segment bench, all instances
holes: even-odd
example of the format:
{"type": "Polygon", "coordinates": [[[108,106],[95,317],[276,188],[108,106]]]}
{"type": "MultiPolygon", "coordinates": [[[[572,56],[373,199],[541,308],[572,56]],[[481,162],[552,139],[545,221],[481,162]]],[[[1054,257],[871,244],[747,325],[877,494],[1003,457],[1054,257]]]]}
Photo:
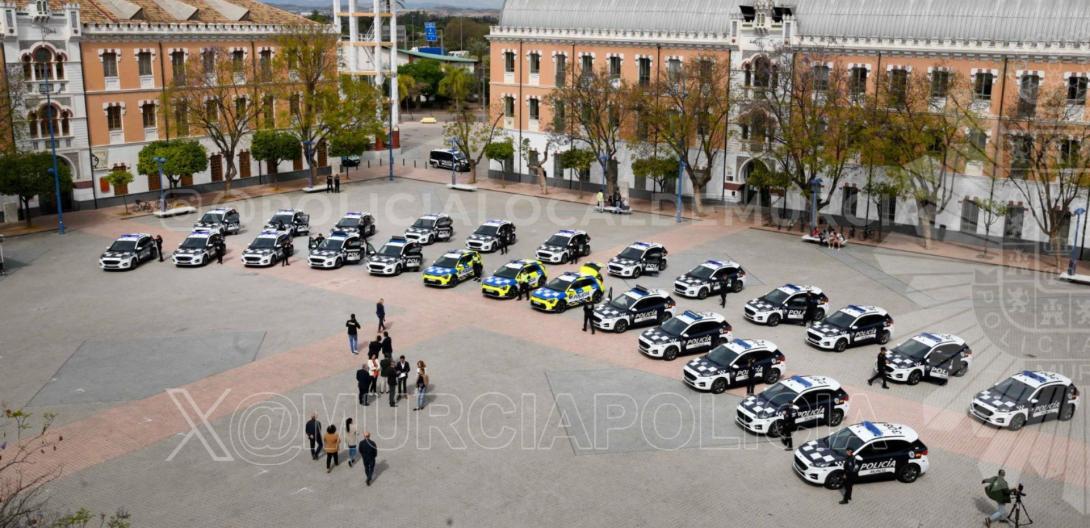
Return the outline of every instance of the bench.
{"type": "Polygon", "coordinates": [[[164,218],[178,216],[195,213],[198,210],[192,206],[181,206],[167,209],[160,211],[156,211],[152,214],[159,218],[164,218]]]}
{"type": "MultiPolygon", "coordinates": [[[[820,237],[814,236],[807,234],[801,236],[802,241],[809,243],[817,244],[825,246],[828,246],[828,244],[823,243],[820,237]]],[[[846,247],[849,244],[846,238],[841,245],[846,247]]]]}
{"type": "Polygon", "coordinates": [[[1086,285],[1090,285],[1090,275],[1072,274],[1065,272],[1058,276],[1058,279],[1061,280],[1077,284],[1086,285]]]}
{"type": "Polygon", "coordinates": [[[604,212],[612,214],[620,214],[624,215],[628,214],[632,214],[631,208],[623,208],[615,206],[605,206],[607,207],[595,208],[600,212],[604,212]]]}

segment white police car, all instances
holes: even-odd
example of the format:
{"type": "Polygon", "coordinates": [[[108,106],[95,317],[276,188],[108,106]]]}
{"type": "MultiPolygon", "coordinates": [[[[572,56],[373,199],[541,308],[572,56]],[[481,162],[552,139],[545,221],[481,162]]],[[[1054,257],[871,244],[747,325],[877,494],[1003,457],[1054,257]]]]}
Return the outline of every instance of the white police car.
{"type": "Polygon", "coordinates": [[[420,271],[423,262],[422,249],[421,245],[402,236],[392,236],[369,260],[367,264],[368,272],[374,275],[398,275],[404,271],[420,271]]]}
{"type": "Polygon", "coordinates": [[[549,263],[560,264],[572,261],[578,257],[587,256],[591,253],[590,238],[586,232],[581,230],[561,230],[554,234],[537,249],[536,255],[539,260],[549,263]]]}
{"type": "Polygon", "coordinates": [[[284,231],[270,230],[263,230],[242,253],[241,260],[245,266],[271,266],[293,252],[290,234],[284,231]]]}
{"type": "Polygon", "coordinates": [[[893,320],[884,309],[875,306],[849,305],[819,322],[813,324],[808,328],[806,342],[818,348],[842,352],[849,346],[856,346],[869,343],[887,344],[894,330],[893,320]]]}
{"type": "Polygon", "coordinates": [[[281,209],[274,214],[265,225],[263,229],[271,229],[285,231],[289,233],[293,236],[304,236],[310,234],[309,215],[301,211],[290,209],[281,209]]]}
{"type": "Polygon", "coordinates": [[[358,263],[362,261],[364,254],[362,239],[359,233],[351,232],[333,231],[329,237],[324,239],[319,246],[310,252],[308,259],[309,267],[324,269],[339,268],[347,263],[358,263]]]}
{"type": "Polygon", "coordinates": [[[808,285],[786,284],[761,297],[748,301],[744,308],[744,317],[751,322],[776,326],[782,322],[798,323],[805,322],[806,311],[808,306],[812,303],[814,307],[813,321],[820,321],[825,318],[828,307],[829,299],[819,288],[808,285]]]}
{"type": "Polygon", "coordinates": [[[453,222],[450,216],[442,213],[436,213],[422,216],[415,221],[412,225],[405,230],[404,236],[409,240],[425,245],[429,245],[438,241],[447,241],[451,239],[454,233],[453,222]]]}
{"type": "Polygon", "coordinates": [[[331,228],[331,232],[357,233],[364,237],[369,237],[374,235],[376,231],[374,216],[367,212],[347,212],[343,217],[339,219],[335,226],[331,228]]]}
{"type": "Polygon", "coordinates": [[[900,344],[888,351],[887,356],[888,375],[893,380],[915,385],[924,379],[934,380],[945,384],[951,375],[962,376],[967,372],[972,358],[972,351],[962,338],[953,335],[937,333],[922,333],[900,344]]]}
{"type": "Polygon", "coordinates": [[[100,256],[99,263],[100,268],[104,270],[130,270],[142,263],[157,257],[157,249],[151,235],[144,233],[136,233],[132,234],[124,234],[112,243],[110,247],[100,256]]]}
{"type": "Polygon", "coordinates": [[[220,243],[223,237],[219,232],[206,229],[195,229],[187,236],[172,254],[171,259],[176,266],[200,266],[206,264],[219,255],[220,243]]]}
{"type": "Polygon", "coordinates": [[[744,288],[746,280],[746,273],[740,264],[729,260],[709,259],[683,275],[676,278],[674,284],[674,292],[684,297],[704,299],[713,294],[719,293],[724,280],[728,283],[730,292],[740,292],[744,288]]]}
{"type": "Polygon", "coordinates": [[[500,249],[500,242],[503,241],[508,245],[514,244],[516,240],[516,231],[515,226],[511,221],[500,219],[491,219],[486,221],[467,237],[466,244],[466,248],[480,252],[492,252],[500,249]]]}
{"type": "Polygon", "coordinates": [[[644,273],[651,273],[656,275],[667,267],[667,249],[661,244],[650,242],[636,242],[631,244],[607,262],[608,274],[616,276],[638,278],[644,273]]]}
{"type": "Polygon", "coordinates": [[[722,342],[732,341],[732,328],[722,315],[712,312],[694,312],[688,310],[667,320],[659,326],[643,332],[638,341],[638,350],[646,356],[672,361],[679,355],[698,353],[712,349],[722,342]]]}
{"type": "Polygon", "coordinates": [[[857,476],[855,482],[863,482],[896,479],[904,483],[912,483],[929,470],[928,448],[920,440],[917,433],[907,426],[889,423],[864,421],[841,430],[827,437],[805,443],[795,451],[793,467],[796,473],[807,482],[824,486],[829,489],[840,489],[845,483],[843,465],[850,449],[856,458],[857,476]]]}
{"type": "Polygon", "coordinates": [[[241,230],[240,214],[235,208],[215,208],[205,212],[199,220],[194,224],[193,228],[206,228],[218,232],[223,235],[237,234],[241,230]]]}
{"type": "Polygon", "coordinates": [[[748,381],[750,360],[754,362],[755,378],[767,384],[776,383],[785,371],[785,356],[772,341],[757,339],[736,339],[731,342],[719,345],[705,356],[691,360],[683,369],[683,382],[694,389],[719,394],[731,387],[748,381]]]}
{"type": "Polygon", "coordinates": [[[796,428],[808,428],[823,424],[835,427],[840,425],[850,409],[849,404],[850,398],[837,381],[825,376],[796,375],[782,380],[758,394],[746,397],[737,407],[736,423],[746,430],[755,433],[776,437],[782,435],[782,419],[788,405],[794,406],[796,411],[796,428]]]}
{"type": "Polygon", "coordinates": [[[597,328],[621,333],[631,327],[644,326],[659,324],[674,315],[676,303],[664,290],[637,285],[637,286],[611,300],[596,307],[592,316],[592,324],[597,328]]]}
{"type": "Polygon", "coordinates": [[[1016,431],[1022,428],[1025,424],[1057,419],[1064,421],[1072,419],[1080,402],[1079,391],[1069,378],[1054,372],[1027,370],[1012,376],[988,389],[977,394],[969,407],[969,414],[986,423],[1016,431]]]}

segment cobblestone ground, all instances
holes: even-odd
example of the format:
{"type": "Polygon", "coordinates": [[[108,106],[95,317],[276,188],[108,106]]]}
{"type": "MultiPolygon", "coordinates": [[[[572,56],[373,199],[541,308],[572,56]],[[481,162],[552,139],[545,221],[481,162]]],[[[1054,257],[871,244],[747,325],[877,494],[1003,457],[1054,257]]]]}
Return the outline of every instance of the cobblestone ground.
{"type": "MultiPolygon", "coordinates": [[[[420,181],[352,183],[341,195],[282,194],[239,203],[247,230],[229,239],[226,263],[188,270],[152,262],[129,273],[103,273],[94,266],[98,254],[121,232],[162,233],[168,249],[177,245],[195,218],[103,220],[62,236],[46,234],[10,239],[4,248],[13,272],[0,280],[0,400],[37,412],[56,412],[64,446],[39,466],[63,470],[47,490],[57,508],[128,509],[139,527],[347,525],[370,522],[399,526],[722,526],[731,522],[780,527],[807,518],[839,526],[964,526],[980,524],[987,505],[979,481],[1002,465],[1012,480],[1026,483],[1028,512],[1039,526],[1085,526],[1089,520],[1087,406],[1071,421],[1032,426],[1016,433],[986,428],[965,416],[972,394],[1025,367],[1062,371],[1085,390],[1090,373],[1086,350],[1090,292],[1031,273],[867,247],[853,247],[837,252],[800,243],[797,238],[720,221],[676,224],[670,216],[599,216],[582,205],[501,193],[449,194],[444,187],[420,181]],[[680,382],[682,363],[645,359],[635,349],[637,333],[584,335],[577,310],[555,315],[537,313],[521,302],[483,299],[475,283],[448,290],[425,289],[416,273],[393,278],[372,277],[356,266],[327,271],[308,269],[299,253],[288,268],[245,269],[238,255],[275,209],[290,206],[310,211],[315,231],[328,229],[345,210],[370,210],[379,219],[376,245],[423,213],[444,209],[455,217],[457,240],[425,249],[429,261],[460,242],[485,218],[509,217],[520,227],[510,258],[530,256],[538,244],[562,226],[586,229],[592,236],[593,260],[603,262],[634,239],[663,242],[670,251],[670,267],[662,276],[605,280],[616,294],[637,283],[669,289],[674,277],[709,257],[736,259],[751,272],[746,292],[730,296],[723,311],[739,336],[771,339],[787,354],[789,373],[832,375],[853,395],[850,421],[883,420],[911,425],[930,448],[931,471],[915,483],[859,484],[852,505],[840,507],[836,493],[802,483],[791,470],[791,456],[775,443],[744,433],[732,422],[741,389],[717,396],[692,392],[680,382]],[[890,391],[865,385],[878,347],[868,346],[837,354],[808,348],[800,326],[759,327],[741,319],[743,302],[786,282],[816,284],[828,292],[833,304],[864,303],[886,307],[896,320],[895,341],[924,330],[957,333],[977,352],[969,374],[946,385],[894,386],[890,391]],[[425,410],[413,413],[411,402],[357,406],[353,373],[362,360],[347,353],[342,321],[354,311],[364,324],[361,341],[375,332],[374,302],[386,298],[395,353],[429,362],[434,389],[425,410]],[[349,415],[374,435],[380,450],[377,481],[367,488],[360,466],[327,472],[307,454],[302,421],[313,412],[338,425],[349,415]]],[[[718,300],[678,300],[681,308],[718,311],[718,300]]],[[[485,269],[495,269],[508,257],[486,254],[485,269]]],[[[798,435],[812,438],[830,433],[820,428],[798,435]]],[[[550,275],[574,266],[549,266],[550,275]]]]}

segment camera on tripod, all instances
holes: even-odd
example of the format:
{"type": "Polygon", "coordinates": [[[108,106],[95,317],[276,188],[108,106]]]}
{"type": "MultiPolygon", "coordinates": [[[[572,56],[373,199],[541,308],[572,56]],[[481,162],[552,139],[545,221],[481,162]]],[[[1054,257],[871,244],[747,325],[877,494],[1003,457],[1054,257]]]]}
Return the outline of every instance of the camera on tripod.
{"type": "Polygon", "coordinates": [[[1022,497],[1027,496],[1024,492],[1024,485],[1021,483],[1019,483],[1016,489],[1012,489],[1008,490],[1011,496],[1011,500],[1016,502],[1020,502],[1022,497]]]}
{"type": "Polygon", "coordinates": [[[1033,521],[1030,517],[1022,498],[1026,496],[1023,484],[1019,483],[1016,489],[1009,489],[1011,500],[1013,504],[1007,518],[1011,525],[1015,528],[1032,525],[1033,521]]]}

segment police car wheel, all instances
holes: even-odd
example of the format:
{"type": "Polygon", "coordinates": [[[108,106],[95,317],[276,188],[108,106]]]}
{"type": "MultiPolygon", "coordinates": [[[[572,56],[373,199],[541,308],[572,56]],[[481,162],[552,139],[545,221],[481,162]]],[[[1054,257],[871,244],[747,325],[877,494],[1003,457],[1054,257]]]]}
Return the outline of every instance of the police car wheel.
{"type": "Polygon", "coordinates": [[[840,409],[833,409],[831,414],[828,420],[828,426],[833,427],[839,426],[842,422],[844,417],[844,411],[840,409]]]}
{"type": "Polygon", "coordinates": [[[1074,416],[1076,408],[1074,404],[1068,403],[1061,408],[1058,418],[1061,421],[1066,421],[1071,420],[1074,416]]]}
{"type": "Polygon", "coordinates": [[[907,382],[910,385],[916,385],[922,380],[922,375],[920,371],[916,370],[911,373],[908,377],[907,382]]]}
{"type": "Polygon", "coordinates": [[[399,264],[395,266],[394,271],[394,275],[399,275],[402,273],[402,269],[400,264],[399,264]]]}
{"type": "Polygon", "coordinates": [[[711,387],[711,392],[714,394],[721,394],[727,390],[727,384],[726,380],[722,378],[717,378],[713,383],[711,387]]]}
{"type": "Polygon", "coordinates": [[[824,487],[831,490],[836,490],[842,488],[845,482],[845,477],[843,471],[838,470],[830,474],[826,479],[824,483],[824,487]]]}
{"type": "Polygon", "coordinates": [[[592,298],[592,302],[596,304],[600,302],[602,299],[603,293],[599,290],[593,294],[592,298]]]}
{"type": "Polygon", "coordinates": [[[743,287],[743,283],[739,280],[734,280],[732,286],[731,291],[734,293],[738,293],[742,291],[743,287]]]}
{"type": "Polygon", "coordinates": [[[622,333],[627,330],[628,324],[626,320],[621,319],[616,322],[613,330],[617,333],[622,333]]]}
{"type": "Polygon", "coordinates": [[[566,301],[562,300],[558,302],[557,307],[557,312],[565,312],[568,307],[566,301]]]}
{"type": "Polygon", "coordinates": [[[917,480],[920,474],[920,468],[916,464],[908,463],[903,465],[897,470],[896,475],[897,480],[903,483],[911,483],[917,480]]]}
{"type": "Polygon", "coordinates": [[[837,352],[843,352],[846,350],[847,346],[847,342],[845,339],[841,339],[836,342],[834,349],[837,352]]]}
{"type": "Polygon", "coordinates": [[[771,438],[779,438],[782,434],[782,427],[783,425],[781,421],[776,421],[770,425],[766,435],[771,438]]]}
{"type": "Polygon", "coordinates": [[[966,363],[962,363],[959,369],[952,374],[957,377],[961,377],[965,375],[967,372],[968,368],[968,364],[966,363]]]}
{"type": "Polygon", "coordinates": [[[642,268],[638,267],[636,267],[633,272],[633,278],[639,278],[642,274],[642,268]]]}
{"type": "Polygon", "coordinates": [[[821,321],[825,318],[826,314],[824,310],[817,310],[815,313],[813,320],[816,322],[821,321]]]}
{"type": "Polygon", "coordinates": [[[339,257],[335,262],[334,267],[337,269],[341,268],[343,266],[343,262],[339,257]]]}
{"type": "Polygon", "coordinates": [[[671,347],[666,349],[663,355],[663,359],[667,361],[672,361],[676,359],[678,355],[678,351],[677,347],[671,347]]]}
{"type": "Polygon", "coordinates": [[[890,339],[890,333],[887,331],[882,331],[879,335],[877,340],[878,344],[883,345],[887,344],[890,339]]]}
{"type": "Polygon", "coordinates": [[[775,383],[779,380],[780,376],[780,371],[771,367],[766,373],[764,377],[764,382],[770,385],[775,383]]]}
{"type": "Polygon", "coordinates": [[[779,314],[773,314],[771,315],[770,315],[767,322],[768,326],[773,327],[777,326],[780,322],[780,318],[779,314]]]}
{"type": "Polygon", "coordinates": [[[1021,429],[1025,425],[1026,419],[1024,415],[1018,414],[1013,418],[1007,428],[1012,431],[1017,431],[1021,429]]]}
{"type": "Polygon", "coordinates": [[[707,298],[709,294],[709,292],[707,288],[702,288],[698,291],[697,295],[698,299],[699,299],[703,300],[707,298]]]}

